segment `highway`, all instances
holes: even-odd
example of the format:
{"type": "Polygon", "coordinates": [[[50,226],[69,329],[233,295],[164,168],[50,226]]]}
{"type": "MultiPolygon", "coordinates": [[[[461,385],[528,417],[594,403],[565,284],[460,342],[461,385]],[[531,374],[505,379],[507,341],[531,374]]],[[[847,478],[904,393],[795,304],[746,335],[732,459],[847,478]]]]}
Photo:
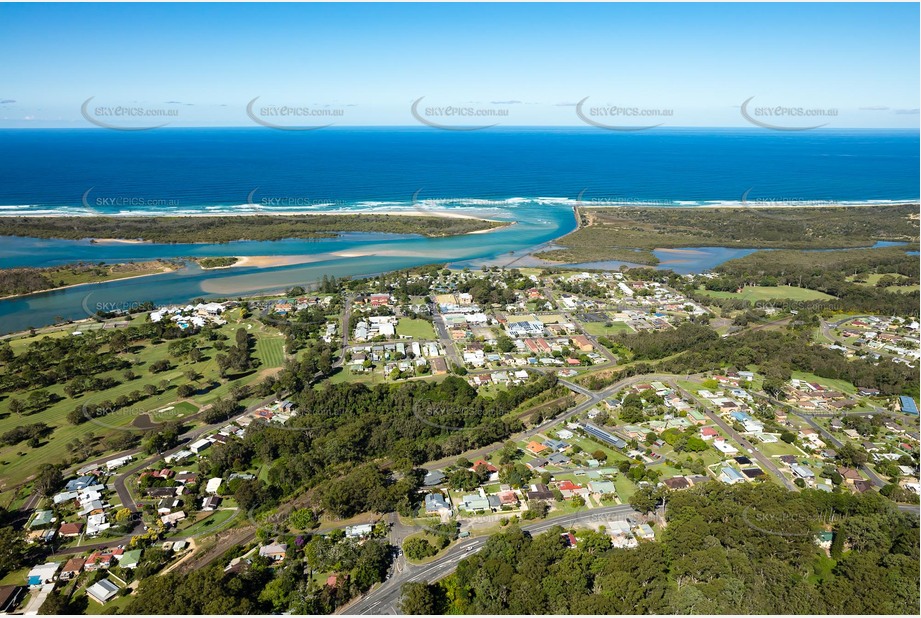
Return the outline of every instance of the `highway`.
{"type": "MultiPolygon", "coordinates": [[[[400,558],[394,568],[392,575],[384,582],[352,603],[340,609],[337,613],[346,615],[389,614],[398,614],[402,585],[409,582],[435,582],[449,575],[461,560],[478,551],[488,542],[488,536],[460,540],[434,562],[423,565],[413,565],[400,558]]],[[[629,505],[615,506],[592,509],[584,512],[550,519],[531,524],[522,525],[521,529],[533,534],[545,532],[555,526],[562,526],[564,529],[581,524],[603,523],[608,520],[621,519],[629,515],[638,516],[629,505]]]]}

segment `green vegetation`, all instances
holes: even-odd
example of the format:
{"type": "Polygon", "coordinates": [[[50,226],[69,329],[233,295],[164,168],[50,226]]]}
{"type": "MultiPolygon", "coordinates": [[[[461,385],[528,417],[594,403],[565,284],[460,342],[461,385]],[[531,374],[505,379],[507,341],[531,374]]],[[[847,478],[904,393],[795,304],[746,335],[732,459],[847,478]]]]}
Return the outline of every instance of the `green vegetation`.
{"type": "Polygon", "coordinates": [[[572,263],[611,260],[618,260],[651,265],[658,264],[658,259],[651,253],[655,248],[727,247],[805,249],[867,247],[879,240],[916,241],[918,237],[918,221],[909,217],[917,212],[917,204],[859,207],[820,207],[775,209],[733,208],[585,208],[582,215],[589,223],[555,242],[563,249],[535,254],[541,258],[572,263]],[[770,225],[766,225],[766,217],[770,217],[770,225]]]}
{"type": "Polygon", "coordinates": [[[131,277],[157,274],[170,271],[179,267],[178,263],[162,260],[121,263],[110,264],[102,263],[89,264],[81,262],[67,265],[42,268],[0,268],[0,297],[26,294],[41,291],[54,289],[66,286],[109,281],[131,277]]]}
{"type": "Polygon", "coordinates": [[[670,495],[667,514],[668,525],[655,541],[643,542],[635,549],[614,549],[604,533],[580,531],[578,547],[569,550],[560,540],[561,527],[531,538],[515,526],[492,537],[480,552],[461,561],[454,573],[439,583],[406,585],[401,609],[404,613],[523,614],[915,614],[919,606],[918,519],[898,512],[879,495],[824,494],[810,489],[797,494],[770,484],[731,486],[714,483],[670,495]],[[828,527],[824,519],[834,516],[834,533],[847,541],[849,549],[829,560],[815,542],[815,534],[828,527]]]}
{"type": "Polygon", "coordinates": [[[0,436],[37,424],[47,427],[30,445],[30,437],[0,446],[0,472],[5,482],[4,495],[31,476],[41,463],[72,465],[106,453],[136,446],[149,423],[184,422],[201,407],[234,395],[246,397],[246,389],[255,387],[261,370],[279,370],[283,364],[281,352],[283,341],[278,331],[251,320],[239,320],[240,309],[227,312],[228,325],[181,330],[172,322],[140,322],[115,330],[84,329],[82,336],[72,336],[69,331],[14,339],[0,344],[0,436]],[[242,353],[236,339],[241,328],[245,335],[246,354],[242,353]],[[178,401],[187,398],[198,404],[178,401]]]}
{"type": "Polygon", "coordinates": [[[416,339],[429,340],[433,340],[436,338],[433,326],[430,321],[419,318],[414,319],[410,318],[401,318],[398,322],[396,330],[398,336],[412,337],[416,339]]]}
{"type": "MultiPolygon", "coordinates": [[[[812,290],[835,297],[834,301],[796,300],[788,306],[799,311],[813,306],[816,311],[826,309],[846,313],[880,313],[886,315],[919,315],[918,294],[911,292],[892,292],[889,288],[864,285],[854,280],[882,273],[901,275],[899,280],[917,286],[919,279],[918,258],[907,253],[905,248],[895,247],[834,251],[760,251],[741,258],[728,261],[715,269],[719,276],[705,281],[706,290],[728,292],[749,286],[794,286],[806,290],[812,290]]],[[[713,299],[704,294],[692,292],[693,298],[709,304],[718,304],[727,308],[736,308],[737,300],[713,299]]],[[[775,304],[782,308],[786,306],[781,302],[775,304]]]]}
{"type": "Polygon", "coordinates": [[[160,243],[224,243],[239,240],[279,240],[287,238],[317,238],[332,237],[341,232],[378,232],[402,234],[422,234],[426,236],[450,236],[499,227],[504,224],[484,220],[420,216],[394,216],[378,214],[324,215],[305,216],[188,217],[48,217],[12,217],[0,219],[0,236],[16,236],[71,239],[137,239],[160,243]]]}
{"type": "Polygon", "coordinates": [[[200,258],[195,261],[204,269],[220,268],[235,265],[239,260],[239,258],[231,256],[229,257],[212,257],[200,258]]]}
{"type": "Polygon", "coordinates": [[[809,329],[774,331],[747,331],[733,337],[719,337],[709,328],[689,328],[694,324],[686,323],[674,330],[620,336],[619,340],[644,359],[663,359],[656,363],[636,362],[621,369],[588,374],[576,379],[579,383],[596,390],[627,377],[657,372],[680,374],[696,373],[758,364],[765,377],[764,388],[769,393],[778,394],[783,383],[790,379],[793,371],[807,372],[823,378],[845,381],[858,387],[877,388],[885,395],[906,394],[917,396],[919,389],[919,376],[912,368],[886,360],[875,363],[862,359],[849,360],[832,350],[812,344],[809,329]]]}
{"type": "Polygon", "coordinates": [[[606,336],[624,333],[630,333],[634,332],[632,328],[623,321],[612,321],[610,322],[585,322],[583,325],[585,332],[594,336],[606,336]]]}
{"type": "Polygon", "coordinates": [[[729,292],[708,290],[704,289],[702,293],[715,298],[732,299],[742,300],[752,303],[765,300],[781,299],[809,301],[814,300],[834,300],[832,296],[817,291],[785,285],[779,286],[748,286],[743,288],[741,292],[729,292]]]}
{"type": "Polygon", "coordinates": [[[329,614],[353,597],[366,591],[374,584],[383,581],[390,563],[389,548],[381,539],[371,539],[360,543],[355,540],[343,539],[341,531],[338,536],[314,536],[302,546],[289,545],[289,555],[280,566],[272,566],[267,558],[255,557],[247,568],[239,573],[224,573],[222,563],[183,574],[177,572],[144,578],[137,592],[125,609],[126,614],[164,615],[241,614],[271,614],[290,609],[293,614],[329,614]],[[331,573],[339,575],[335,587],[325,585],[326,580],[312,577],[313,573],[331,573]]]}

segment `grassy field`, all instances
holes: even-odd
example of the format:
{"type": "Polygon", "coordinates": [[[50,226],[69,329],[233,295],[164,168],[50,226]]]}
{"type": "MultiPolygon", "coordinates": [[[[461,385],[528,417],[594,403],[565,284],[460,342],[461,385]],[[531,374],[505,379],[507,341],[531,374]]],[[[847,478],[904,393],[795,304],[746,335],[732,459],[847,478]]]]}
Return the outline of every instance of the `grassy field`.
{"type": "Polygon", "coordinates": [[[263,367],[281,367],[284,363],[284,337],[281,335],[274,336],[268,334],[257,338],[255,349],[255,355],[261,362],[263,367]]]}
{"type": "Polygon", "coordinates": [[[396,329],[397,334],[402,337],[411,337],[415,339],[432,340],[436,338],[433,326],[429,321],[422,319],[417,319],[401,318],[398,322],[396,329]]]}
{"type": "MultiPolygon", "coordinates": [[[[131,370],[138,376],[132,380],[125,380],[120,369],[99,375],[117,379],[121,384],[104,391],[79,395],[72,399],[63,393],[63,383],[50,386],[45,390],[63,398],[40,412],[20,417],[9,412],[10,396],[0,400],[0,435],[20,425],[42,422],[52,427],[54,432],[36,448],[28,447],[25,442],[0,448],[0,504],[6,504],[13,497],[5,494],[13,486],[29,478],[41,463],[58,463],[84,460],[70,445],[76,442],[91,442],[95,451],[105,454],[104,438],[116,436],[120,430],[138,431],[130,428],[135,419],[146,413],[153,413],[156,421],[187,417],[199,408],[227,395],[234,384],[245,385],[262,379],[263,372],[280,367],[282,340],[276,331],[252,320],[238,322],[239,313],[231,312],[227,322],[220,330],[232,340],[237,327],[253,324],[248,331],[256,340],[255,349],[263,364],[256,370],[231,381],[221,379],[215,357],[217,352],[203,339],[198,346],[204,357],[197,363],[169,358],[168,342],[153,344],[147,342],[137,345],[122,357],[137,364],[131,370]],[[166,390],[141,401],[121,415],[117,413],[75,426],[67,420],[67,414],[76,407],[108,400],[112,401],[135,390],[143,390],[146,384],[160,385],[161,381],[167,382],[166,390]],[[192,402],[181,402],[175,388],[190,381],[184,374],[191,369],[202,377],[194,383],[204,391],[191,397],[192,402]],[[161,373],[151,373],[148,368],[154,361],[168,358],[174,367],[161,373]],[[174,406],[174,411],[162,411],[169,406],[174,406]],[[203,388],[210,384],[217,385],[212,388],[203,388]]],[[[17,354],[22,353],[32,338],[14,340],[11,344],[17,354]]],[[[48,335],[38,334],[35,338],[71,336],[68,332],[53,332],[48,335]]],[[[23,400],[27,393],[16,392],[8,395],[23,400]]]]}
{"type": "Polygon", "coordinates": [[[790,376],[795,379],[804,380],[811,382],[816,382],[823,385],[846,394],[851,395],[856,394],[856,387],[849,382],[843,380],[819,377],[814,374],[802,372],[793,371],[790,376]]]}
{"type": "MultiPolygon", "coordinates": [[[[204,532],[215,532],[222,528],[238,511],[234,509],[226,508],[221,507],[221,510],[214,511],[199,520],[184,528],[181,527],[172,531],[166,538],[186,537],[192,535],[198,535],[204,532]]],[[[200,513],[199,517],[207,513],[200,513]]],[[[225,499],[226,503],[230,499],[225,499]]]]}
{"type": "Polygon", "coordinates": [[[586,333],[595,336],[599,336],[614,335],[624,333],[631,333],[635,331],[623,321],[612,321],[610,327],[603,322],[585,322],[582,325],[586,333]]]}
{"type": "Polygon", "coordinates": [[[778,440],[778,442],[772,443],[761,443],[756,446],[757,450],[769,457],[774,457],[782,455],[793,455],[799,457],[803,454],[794,446],[782,441],[778,440]]]}
{"type": "MultiPolygon", "coordinates": [[[[892,277],[903,281],[909,279],[906,276],[895,273],[875,273],[867,276],[866,281],[856,282],[860,285],[868,287],[875,287],[883,277],[892,277]]],[[[920,285],[900,284],[885,286],[886,291],[891,292],[917,292],[921,287],[920,285]]],[[[853,281],[854,277],[847,277],[848,281],[853,281]]]]}
{"type": "Polygon", "coordinates": [[[700,289],[701,293],[715,298],[743,300],[754,303],[758,301],[773,300],[800,300],[804,301],[817,300],[832,300],[833,296],[812,290],[790,286],[747,286],[740,293],[715,291],[700,289]]]}
{"type": "MultiPolygon", "coordinates": [[[[417,532],[406,537],[403,542],[405,547],[406,540],[420,538],[425,540],[437,548],[437,543],[440,539],[434,534],[430,532],[417,532]]],[[[406,557],[407,562],[417,565],[421,565],[430,563],[436,560],[446,551],[451,547],[450,543],[448,546],[431,556],[419,560],[411,559],[407,556],[406,557]]]]}

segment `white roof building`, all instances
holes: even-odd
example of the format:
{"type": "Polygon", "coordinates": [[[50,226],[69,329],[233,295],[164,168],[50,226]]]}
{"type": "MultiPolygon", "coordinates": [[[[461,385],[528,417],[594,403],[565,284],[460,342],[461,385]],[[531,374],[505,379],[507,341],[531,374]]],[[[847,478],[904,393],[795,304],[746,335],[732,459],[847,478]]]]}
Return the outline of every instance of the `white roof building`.
{"type": "Polygon", "coordinates": [[[103,604],[115,596],[121,589],[107,578],[95,583],[86,590],[87,595],[98,603],[103,604]]]}
{"type": "Polygon", "coordinates": [[[217,493],[223,479],[219,477],[216,477],[209,479],[206,485],[206,492],[213,494],[217,493]]]}

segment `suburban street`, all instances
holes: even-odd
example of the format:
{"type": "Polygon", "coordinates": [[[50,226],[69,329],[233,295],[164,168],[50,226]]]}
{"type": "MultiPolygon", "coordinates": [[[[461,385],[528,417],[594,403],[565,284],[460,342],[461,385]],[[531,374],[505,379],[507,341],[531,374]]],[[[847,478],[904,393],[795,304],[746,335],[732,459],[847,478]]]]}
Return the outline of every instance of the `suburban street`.
{"type": "MultiPolygon", "coordinates": [[[[352,603],[340,609],[337,613],[348,615],[383,614],[400,614],[399,607],[402,584],[409,582],[435,582],[449,575],[456,567],[458,563],[469,555],[478,551],[488,542],[489,537],[476,537],[457,541],[455,546],[448,550],[433,562],[425,565],[412,565],[401,558],[402,563],[399,568],[394,567],[394,572],[389,579],[352,603]]],[[[597,508],[581,513],[553,518],[532,524],[522,525],[521,529],[533,534],[545,532],[555,526],[561,526],[565,528],[579,524],[600,523],[636,514],[629,505],[597,508]]]]}
{"type": "Polygon", "coordinates": [[[698,403],[698,407],[723,431],[739,444],[767,470],[780,480],[786,488],[792,491],[797,491],[796,487],[791,480],[784,476],[772,459],[766,456],[730,425],[701,402],[698,398],[679,386],[676,380],[670,378],[669,383],[687,398],[698,403]]]}

